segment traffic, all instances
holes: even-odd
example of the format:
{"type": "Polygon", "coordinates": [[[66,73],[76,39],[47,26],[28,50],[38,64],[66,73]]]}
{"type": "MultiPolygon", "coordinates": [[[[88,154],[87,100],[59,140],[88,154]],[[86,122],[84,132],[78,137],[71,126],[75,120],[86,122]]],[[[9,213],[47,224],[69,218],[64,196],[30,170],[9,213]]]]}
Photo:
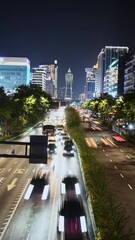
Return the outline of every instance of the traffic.
{"type": "MultiPolygon", "coordinates": [[[[66,130],[64,115],[64,108],[61,112],[61,119],[59,112],[55,111],[49,113],[46,120],[47,124],[49,123],[53,124],[58,123],[58,127],[55,127],[54,134],[48,134],[47,160],[47,164],[29,164],[27,159],[9,159],[9,160],[2,158],[0,164],[0,169],[2,169],[2,163],[3,165],[3,169],[0,173],[3,178],[5,178],[3,182],[1,179],[2,189],[0,199],[1,199],[0,204],[3,209],[0,218],[1,229],[0,230],[0,239],[4,240],[8,239],[12,240],[25,239],[40,240],[44,239],[48,240],[65,239],[89,239],[94,240],[94,236],[92,222],[87,202],[87,195],[81,172],[77,151],[76,147],[66,130]],[[3,184],[11,182],[12,186],[11,190],[5,194],[5,185],[3,184]],[[9,212],[12,207],[13,211],[9,217],[9,212]],[[22,192],[20,194],[20,189],[23,184],[22,192]],[[54,145],[55,147],[51,149],[50,145],[54,145]],[[7,223],[4,219],[8,219],[7,223]]],[[[38,134],[36,135],[47,134],[42,132],[42,125],[39,124],[38,126],[33,128],[30,132],[24,134],[19,141],[29,141],[31,135],[38,134]]],[[[23,151],[23,147],[15,147],[16,154],[23,151]]],[[[10,151],[7,144],[5,151],[10,151]]]]}

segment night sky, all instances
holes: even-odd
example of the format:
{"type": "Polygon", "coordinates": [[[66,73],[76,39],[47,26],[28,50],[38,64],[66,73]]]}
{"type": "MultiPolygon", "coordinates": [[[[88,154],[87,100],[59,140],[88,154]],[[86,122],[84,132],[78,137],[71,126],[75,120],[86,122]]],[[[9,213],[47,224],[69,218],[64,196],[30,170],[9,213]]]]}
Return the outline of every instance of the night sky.
{"type": "Polygon", "coordinates": [[[102,48],[106,46],[127,46],[135,52],[135,18],[134,1],[128,0],[125,5],[125,1],[117,0],[110,1],[105,0],[83,1],[79,2],[74,0],[70,1],[53,1],[48,0],[40,1],[22,0],[24,1],[0,0],[0,57],[27,57],[30,61],[31,67],[35,67],[41,64],[48,64],[53,63],[56,58],[58,61],[58,87],[65,87],[65,74],[68,70],[70,68],[74,76],[73,83],[73,91],[76,96],[84,91],[85,79],[85,67],[92,67],[97,61],[97,57],[102,48]]]}

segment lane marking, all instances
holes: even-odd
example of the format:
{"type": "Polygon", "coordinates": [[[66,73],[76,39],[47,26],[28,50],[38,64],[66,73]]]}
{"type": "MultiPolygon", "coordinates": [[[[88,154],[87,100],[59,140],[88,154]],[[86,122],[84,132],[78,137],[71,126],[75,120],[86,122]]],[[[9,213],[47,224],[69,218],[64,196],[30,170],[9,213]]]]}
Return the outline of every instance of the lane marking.
{"type": "Polygon", "coordinates": [[[130,156],[126,155],[127,158],[131,159],[130,156]]]}
{"type": "Polygon", "coordinates": [[[100,138],[103,143],[107,146],[108,146],[108,142],[103,138],[100,138]]]}
{"type": "Polygon", "coordinates": [[[121,177],[124,178],[123,174],[120,174],[121,177]]]}
{"type": "Polygon", "coordinates": [[[17,168],[14,172],[14,173],[19,174],[27,174],[25,173],[29,170],[27,169],[23,169],[19,168],[21,169],[17,168]]]}
{"type": "Polygon", "coordinates": [[[107,142],[108,140],[113,146],[118,147],[111,139],[107,138],[107,142]]]}
{"type": "Polygon", "coordinates": [[[116,169],[118,169],[116,165],[113,167],[116,169]]]}
{"type": "Polygon", "coordinates": [[[132,191],[133,189],[129,183],[128,186],[132,191]]]}
{"type": "Polygon", "coordinates": [[[113,162],[111,158],[110,161],[111,162],[113,162]]]}
{"type": "Polygon", "coordinates": [[[7,191],[9,191],[15,187],[16,187],[16,183],[18,179],[19,178],[14,178],[11,183],[7,185],[7,191]]]}
{"type": "Polygon", "coordinates": [[[0,234],[0,240],[2,240],[4,235],[5,235],[5,234],[10,223],[12,218],[13,218],[13,216],[21,200],[23,195],[24,195],[24,193],[26,190],[31,180],[29,177],[28,181],[27,181],[25,186],[22,192],[21,191],[21,195],[20,195],[18,200],[16,201],[16,205],[14,209],[10,215],[8,211],[7,217],[9,217],[8,221],[5,223],[1,233],[0,234]]]}
{"type": "Polygon", "coordinates": [[[0,168],[0,173],[2,173],[5,169],[6,168],[0,168]]]}

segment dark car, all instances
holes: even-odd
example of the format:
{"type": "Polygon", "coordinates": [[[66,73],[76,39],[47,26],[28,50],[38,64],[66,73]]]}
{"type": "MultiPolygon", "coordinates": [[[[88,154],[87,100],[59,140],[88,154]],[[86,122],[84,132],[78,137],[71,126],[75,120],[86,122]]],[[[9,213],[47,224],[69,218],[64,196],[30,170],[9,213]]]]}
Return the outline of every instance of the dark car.
{"type": "Polygon", "coordinates": [[[46,200],[48,198],[49,192],[49,172],[45,172],[41,169],[38,169],[40,170],[36,173],[34,175],[27,190],[25,195],[24,198],[25,199],[27,200],[32,197],[32,195],[36,196],[42,200],[46,200]]]}
{"type": "Polygon", "coordinates": [[[64,145],[65,143],[65,141],[69,141],[70,139],[68,135],[64,135],[66,136],[62,136],[61,139],[61,144],[64,145]]]}
{"type": "Polygon", "coordinates": [[[73,143],[72,139],[68,138],[70,139],[65,140],[64,144],[65,146],[69,146],[73,147],[73,143]]]}
{"type": "Polygon", "coordinates": [[[48,147],[49,153],[54,153],[56,148],[56,146],[55,142],[49,142],[48,147]]]}
{"type": "Polygon", "coordinates": [[[70,175],[65,177],[64,177],[61,183],[61,194],[65,196],[67,197],[65,198],[74,198],[80,196],[80,186],[78,178],[75,176],[70,175]]]}
{"type": "Polygon", "coordinates": [[[87,239],[87,230],[86,217],[83,205],[81,201],[77,199],[73,199],[69,201],[65,200],[59,212],[58,221],[58,231],[60,235],[60,237],[62,236],[66,240],[71,239],[69,240],[75,239],[73,240],[78,240],[87,239]]]}
{"type": "Polygon", "coordinates": [[[74,151],[72,147],[73,146],[64,146],[63,152],[63,156],[72,157],[74,157],[74,151]]]}

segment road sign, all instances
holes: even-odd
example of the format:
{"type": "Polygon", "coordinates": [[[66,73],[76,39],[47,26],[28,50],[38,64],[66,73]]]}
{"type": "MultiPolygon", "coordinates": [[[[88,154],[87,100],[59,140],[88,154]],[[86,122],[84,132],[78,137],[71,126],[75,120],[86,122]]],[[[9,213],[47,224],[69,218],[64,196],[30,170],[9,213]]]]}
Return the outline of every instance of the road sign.
{"type": "Polygon", "coordinates": [[[47,151],[48,137],[43,135],[31,135],[30,138],[30,150],[29,163],[42,163],[47,164],[47,151]]]}

